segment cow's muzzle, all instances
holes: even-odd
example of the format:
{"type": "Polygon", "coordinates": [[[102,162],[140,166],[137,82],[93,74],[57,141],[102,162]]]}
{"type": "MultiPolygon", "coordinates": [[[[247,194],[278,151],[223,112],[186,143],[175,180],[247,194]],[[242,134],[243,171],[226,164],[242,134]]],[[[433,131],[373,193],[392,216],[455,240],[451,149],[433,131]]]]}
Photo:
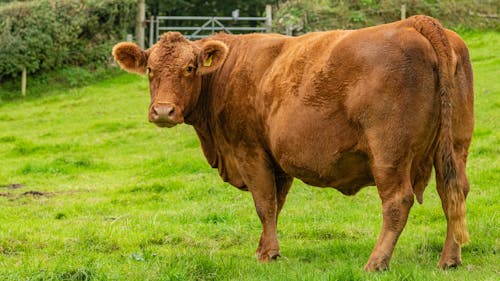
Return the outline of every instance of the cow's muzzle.
{"type": "Polygon", "coordinates": [[[150,107],[149,121],[154,123],[160,127],[172,127],[183,122],[184,120],[181,110],[176,105],[169,103],[156,103],[150,107]]]}

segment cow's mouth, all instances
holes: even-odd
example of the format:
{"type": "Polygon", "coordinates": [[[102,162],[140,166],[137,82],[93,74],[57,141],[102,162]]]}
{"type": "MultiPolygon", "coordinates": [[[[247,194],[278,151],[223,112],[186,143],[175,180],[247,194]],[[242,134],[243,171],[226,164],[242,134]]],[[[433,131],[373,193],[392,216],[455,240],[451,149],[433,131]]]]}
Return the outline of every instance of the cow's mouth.
{"type": "Polygon", "coordinates": [[[155,125],[162,128],[171,128],[177,125],[177,123],[163,122],[154,122],[155,125]]]}

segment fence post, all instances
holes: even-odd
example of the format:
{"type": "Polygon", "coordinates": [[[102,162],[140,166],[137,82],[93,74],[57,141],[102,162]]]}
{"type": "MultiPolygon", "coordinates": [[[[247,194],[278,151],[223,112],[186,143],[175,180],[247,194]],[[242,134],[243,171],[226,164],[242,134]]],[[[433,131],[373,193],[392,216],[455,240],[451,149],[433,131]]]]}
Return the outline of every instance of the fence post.
{"type": "Polygon", "coordinates": [[[22,74],[21,87],[21,92],[23,97],[27,96],[26,95],[26,91],[27,77],[27,71],[25,66],[22,70],[22,74]]]}
{"type": "Polygon", "coordinates": [[[149,26],[149,47],[151,47],[153,46],[155,42],[154,35],[154,17],[152,16],[150,17],[149,26]]]}
{"type": "Polygon", "coordinates": [[[155,32],[154,41],[156,42],[158,39],[160,35],[159,32],[160,23],[160,19],[157,17],[155,21],[155,32]]]}
{"type": "Polygon", "coordinates": [[[266,32],[269,33],[272,31],[272,6],[270,5],[266,5],[266,23],[265,21],[266,28],[266,32]]]}
{"type": "Polygon", "coordinates": [[[406,4],[402,4],[401,7],[401,20],[407,19],[406,18],[406,4]]]}
{"type": "Polygon", "coordinates": [[[138,11],[136,19],[136,25],[135,30],[136,40],[139,46],[143,49],[144,49],[145,31],[144,32],[145,14],[145,0],[138,0],[138,11]]]}

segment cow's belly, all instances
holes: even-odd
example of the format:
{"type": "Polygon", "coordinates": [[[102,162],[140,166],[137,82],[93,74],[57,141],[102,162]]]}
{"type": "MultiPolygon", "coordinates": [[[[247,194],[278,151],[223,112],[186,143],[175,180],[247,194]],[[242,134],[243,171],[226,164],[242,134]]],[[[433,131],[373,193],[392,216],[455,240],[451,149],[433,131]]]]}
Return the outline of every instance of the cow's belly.
{"type": "Polygon", "coordinates": [[[270,123],[270,138],[273,155],[280,166],[286,173],[303,181],[308,184],[323,187],[333,187],[345,194],[355,194],[362,187],[375,184],[369,166],[369,157],[363,146],[362,134],[340,112],[336,114],[325,114],[314,108],[307,108],[301,107],[302,111],[295,111],[288,106],[287,109],[277,113],[270,123]]]}
{"type": "Polygon", "coordinates": [[[333,159],[320,168],[312,166],[311,163],[293,163],[289,161],[282,161],[283,169],[289,174],[297,178],[310,185],[322,187],[332,187],[347,195],[352,195],[358,192],[362,187],[374,184],[372,176],[369,167],[366,154],[358,152],[346,152],[338,155],[337,159],[333,159]]]}

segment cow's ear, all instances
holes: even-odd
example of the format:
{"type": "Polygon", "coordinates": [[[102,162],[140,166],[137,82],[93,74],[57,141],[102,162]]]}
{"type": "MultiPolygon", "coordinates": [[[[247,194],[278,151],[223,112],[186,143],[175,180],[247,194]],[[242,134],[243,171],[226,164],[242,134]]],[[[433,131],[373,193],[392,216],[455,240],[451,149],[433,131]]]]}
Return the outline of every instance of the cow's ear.
{"type": "Polygon", "coordinates": [[[137,45],[133,43],[127,42],[122,42],[114,46],[112,53],[115,59],[122,68],[128,72],[134,73],[142,75],[146,74],[147,66],[147,53],[143,50],[137,45]]]}
{"type": "Polygon", "coordinates": [[[228,52],[228,48],[226,44],[220,41],[214,40],[208,40],[202,45],[201,50],[198,56],[198,68],[197,73],[200,75],[204,75],[212,72],[220,68],[224,62],[227,56],[228,52]]]}

